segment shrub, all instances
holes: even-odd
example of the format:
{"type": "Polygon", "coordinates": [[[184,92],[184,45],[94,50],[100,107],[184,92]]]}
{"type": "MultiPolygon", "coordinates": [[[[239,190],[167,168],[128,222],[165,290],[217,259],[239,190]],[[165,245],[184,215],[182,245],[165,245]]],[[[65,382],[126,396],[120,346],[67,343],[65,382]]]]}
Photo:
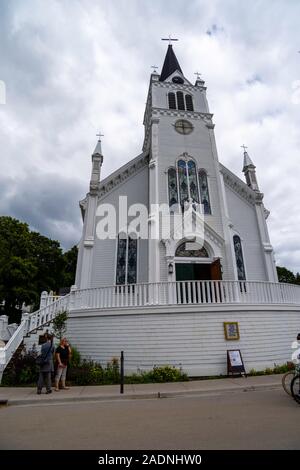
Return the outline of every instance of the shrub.
{"type": "Polygon", "coordinates": [[[70,361],[70,368],[77,367],[79,367],[81,362],[81,356],[79,352],[71,343],[70,346],[72,351],[70,361]]]}
{"type": "Polygon", "coordinates": [[[115,384],[120,382],[120,375],[119,362],[118,358],[113,357],[111,361],[107,363],[106,369],[104,369],[104,374],[103,379],[104,377],[104,383],[111,384],[115,384]]]}
{"type": "Polygon", "coordinates": [[[19,385],[31,385],[36,383],[38,376],[39,372],[39,368],[36,363],[37,352],[35,348],[26,352],[23,346],[23,348],[16,351],[7,367],[4,371],[2,379],[2,385],[10,386],[19,385]]]}
{"type": "Polygon", "coordinates": [[[179,370],[173,366],[159,366],[161,367],[154,366],[152,370],[148,371],[139,371],[139,373],[130,375],[125,377],[125,382],[129,384],[130,383],[157,383],[181,381],[189,381],[187,374],[183,372],[181,368],[179,370]]]}
{"type": "Polygon", "coordinates": [[[94,361],[88,360],[84,360],[77,365],[73,367],[71,366],[68,370],[68,380],[74,385],[95,385],[103,383],[103,370],[100,364],[95,363],[94,361]]]}
{"type": "Polygon", "coordinates": [[[255,369],[251,369],[247,375],[250,376],[258,376],[276,374],[282,374],[295,368],[294,364],[290,362],[286,362],[288,363],[282,365],[278,365],[274,364],[274,368],[266,368],[265,370],[257,371],[255,369]]]}
{"type": "Polygon", "coordinates": [[[110,362],[109,361],[104,369],[100,364],[91,360],[81,360],[74,365],[74,362],[71,364],[67,374],[68,374],[68,381],[75,385],[91,385],[114,384],[119,383],[120,381],[119,363],[117,358],[113,358],[110,362]]]}
{"type": "Polygon", "coordinates": [[[154,366],[153,370],[148,373],[150,378],[152,382],[168,382],[181,381],[188,380],[187,375],[183,373],[181,369],[177,369],[173,366],[162,366],[160,367],[154,366]]]}

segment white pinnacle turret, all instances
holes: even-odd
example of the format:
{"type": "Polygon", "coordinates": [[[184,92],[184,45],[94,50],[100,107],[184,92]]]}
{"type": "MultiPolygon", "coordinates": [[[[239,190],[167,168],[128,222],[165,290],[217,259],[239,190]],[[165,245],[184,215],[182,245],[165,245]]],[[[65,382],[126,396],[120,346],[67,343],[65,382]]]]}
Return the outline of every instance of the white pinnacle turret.
{"type": "Polygon", "coordinates": [[[242,147],[244,150],[244,154],[243,171],[245,175],[247,185],[253,189],[255,191],[259,191],[256,176],[255,166],[251,159],[246,150],[247,147],[244,144],[242,147]]]}
{"type": "Polygon", "coordinates": [[[100,179],[101,167],[103,162],[103,158],[101,145],[101,141],[100,139],[102,135],[101,136],[101,133],[97,134],[99,138],[94,151],[92,155],[92,170],[90,184],[90,193],[97,193],[97,192],[99,188],[100,179]]]}

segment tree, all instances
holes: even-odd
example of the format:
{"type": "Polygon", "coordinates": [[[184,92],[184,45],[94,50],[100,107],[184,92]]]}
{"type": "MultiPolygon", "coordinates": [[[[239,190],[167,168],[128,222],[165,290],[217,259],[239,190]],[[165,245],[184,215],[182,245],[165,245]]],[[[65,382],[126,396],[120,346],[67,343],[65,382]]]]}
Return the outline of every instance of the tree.
{"type": "Polygon", "coordinates": [[[296,284],[296,278],[293,272],[284,267],[281,267],[277,266],[277,270],[278,278],[279,282],[296,284]]]}
{"type": "Polygon", "coordinates": [[[63,283],[71,279],[74,269],[75,249],[71,255],[67,253],[63,254],[59,242],[48,238],[36,232],[30,231],[28,225],[10,217],[0,217],[0,302],[4,302],[3,311],[10,317],[9,321],[19,322],[21,315],[21,310],[23,302],[28,305],[32,305],[34,309],[38,308],[41,291],[54,291],[58,292],[63,283]]]}
{"type": "Polygon", "coordinates": [[[66,323],[67,321],[68,316],[68,312],[66,311],[60,311],[54,318],[52,322],[52,332],[54,336],[61,340],[65,333],[67,329],[66,323]]]}
{"type": "Polygon", "coordinates": [[[72,286],[75,282],[75,277],[77,261],[78,251],[77,246],[75,245],[68,251],[63,254],[63,261],[64,267],[63,265],[62,282],[61,286],[68,286],[68,287],[72,286]]]}
{"type": "Polygon", "coordinates": [[[10,217],[0,217],[0,300],[4,302],[4,313],[10,317],[10,321],[18,321],[21,314],[21,309],[23,302],[28,304],[35,301],[36,296],[34,279],[38,270],[30,258],[31,242],[28,225],[10,217]]]}
{"type": "Polygon", "coordinates": [[[36,232],[31,232],[31,244],[30,257],[37,269],[35,279],[35,288],[39,299],[41,292],[45,290],[58,292],[58,290],[62,283],[64,262],[63,257],[62,250],[58,241],[55,241],[43,236],[36,232]]]}

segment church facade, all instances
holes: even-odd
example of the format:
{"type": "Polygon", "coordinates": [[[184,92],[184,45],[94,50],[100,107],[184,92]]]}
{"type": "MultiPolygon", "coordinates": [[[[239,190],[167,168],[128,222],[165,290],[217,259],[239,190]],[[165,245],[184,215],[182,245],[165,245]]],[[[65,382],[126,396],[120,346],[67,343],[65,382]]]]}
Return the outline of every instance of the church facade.
{"type": "Polygon", "coordinates": [[[244,146],[243,165],[244,181],[219,162],[215,140],[213,119],[207,104],[205,82],[198,77],[194,85],[185,77],[173,50],[169,44],[161,73],[151,73],[144,118],[145,137],[141,153],[105,179],[101,179],[101,167],[105,164],[100,139],[92,155],[92,168],[89,192],[80,203],[83,219],[83,231],[80,243],[75,286],[71,290],[68,335],[84,356],[104,363],[124,350],[126,371],[133,372],[167,364],[183,368],[190,376],[226,374],[226,351],[235,347],[242,351],[247,370],[254,368],[258,370],[287,362],[291,358],[290,346],[299,327],[300,287],[283,285],[278,282],[276,269],[266,221],[269,213],[264,206],[256,175],[255,166],[244,146]],[[233,328],[228,337],[227,327],[233,328]]]}
{"type": "Polygon", "coordinates": [[[22,340],[29,349],[38,342],[38,335],[49,328],[54,317],[62,310],[68,310],[67,334],[71,343],[84,357],[104,364],[124,351],[126,373],[151,369],[155,366],[169,365],[182,368],[189,376],[207,376],[227,373],[227,351],[240,350],[247,372],[252,368],[259,370],[289,361],[292,357],[291,346],[300,327],[300,286],[279,283],[266,222],[269,213],[264,206],[256,175],[255,166],[244,147],[243,181],[218,161],[212,117],[208,107],[205,83],[198,78],[193,85],[184,75],[170,44],[160,74],[151,75],[144,117],[145,136],[141,153],[105,179],[101,179],[101,168],[105,164],[100,139],[92,155],[92,168],[89,191],[80,204],[83,220],[82,236],[80,241],[75,284],[68,295],[58,298],[44,291],[41,296],[40,309],[30,314],[25,312],[19,325],[6,345],[0,348],[0,377],[22,340]]]}
{"type": "Polygon", "coordinates": [[[243,170],[245,177],[245,182],[219,162],[214,133],[214,126],[208,106],[204,81],[199,79],[193,84],[184,76],[171,45],[169,45],[161,74],[153,73],[151,76],[144,118],[145,135],[142,153],[105,179],[101,181],[101,167],[105,162],[99,141],[92,156],[92,173],[89,193],[80,203],[83,216],[83,235],[80,243],[75,287],[82,289],[118,285],[183,281],[225,280],[277,282],[277,274],[266,222],[268,212],[263,205],[263,195],[259,189],[254,165],[245,149],[243,170]],[[187,238],[184,232],[179,237],[176,228],[189,209],[200,216],[202,222],[200,238],[190,230],[187,238]],[[110,237],[100,236],[96,224],[104,226],[105,210],[110,204],[115,210],[114,232],[110,237]],[[130,233],[132,222],[137,216],[137,205],[142,205],[146,210],[147,217],[143,217],[137,231],[130,233]],[[163,233],[165,217],[169,217],[170,229],[168,233],[163,233]],[[157,216],[156,209],[159,205],[165,208],[164,215],[157,216]]]}

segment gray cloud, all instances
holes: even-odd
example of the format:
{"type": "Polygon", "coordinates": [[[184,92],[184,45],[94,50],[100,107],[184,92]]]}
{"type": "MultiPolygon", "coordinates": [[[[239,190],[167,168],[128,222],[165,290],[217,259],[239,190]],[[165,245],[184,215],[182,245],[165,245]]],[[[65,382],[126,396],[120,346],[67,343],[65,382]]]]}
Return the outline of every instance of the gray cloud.
{"type": "Polygon", "coordinates": [[[79,241],[81,229],[81,219],[78,207],[78,200],[84,193],[84,186],[80,180],[72,179],[55,174],[40,174],[33,170],[32,173],[20,179],[3,183],[0,179],[0,209],[2,214],[12,216],[28,223],[32,229],[37,231],[61,242],[63,247],[67,249],[79,241]]]}
{"type": "Polygon", "coordinates": [[[87,191],[90,172],[90,155],[95,145],[95,135],[100,126],[105,136],[103,140],[104,161],[103,178],[140,152],[143,138],[142,122],[151,64],[162,65],[167,45],[159,40],[171,33],[181,40],[174,47],[185,75],[192,81],[196,70],[201,72],[208,88],[208,100],[213,113],[220,161],[241,176],[242,157],[240,145],[245,143],[256,166],[260,186],[265,195],[265,204],[271,212],[269,220],[270,233],[278,261],[295,271],[300,270],[298,233],[300,228],[298,205],[300,198],[299,172],[300,124],[299,104],[293,103],[293,83],[299,79],[298,26],[300,7],[299,2],[289,2],[288,8],[285,0],[242,2],[235,0],[206,2],[201,0],[164,2],[159,0],[148,2],[120,0],[113,2],[102,0],[54,0],[46,3],[41,0],[12,0],[8,2],[1,1],[0,32],[1,80],[5,81],[7,89],[7,105],[0,105],[1,193],[1,211],[26,221],[46,235],[59,239],[66,247],[79,240],[81,229],[78,201],[87,191]]]}

